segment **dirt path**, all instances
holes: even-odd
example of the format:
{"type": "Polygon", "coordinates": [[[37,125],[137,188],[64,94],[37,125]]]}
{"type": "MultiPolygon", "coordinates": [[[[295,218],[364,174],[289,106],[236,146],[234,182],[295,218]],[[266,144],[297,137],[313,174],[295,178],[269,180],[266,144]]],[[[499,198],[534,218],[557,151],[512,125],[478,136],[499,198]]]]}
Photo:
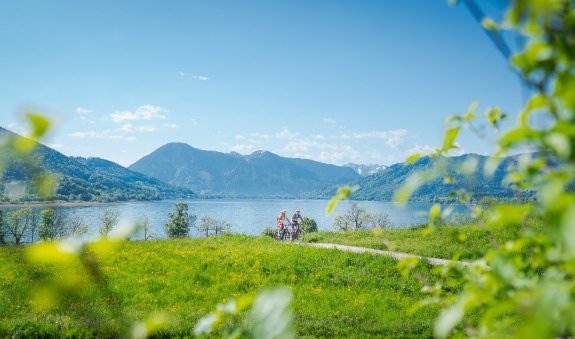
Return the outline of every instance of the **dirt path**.
{"type": "MultiPolygon", "coordinates": [[[[446,259],[419,256],[407,253],[379,250],[368,248],[325,243],[304,243],[304,245],[319,248],[332,249],[336,249],[342,251],[352,252],[359,253],[371,253],[375,255],[384,255],[399,260],[411,257],[416,257],[423,260],[427,260],[430,264],[435,265],[447,265],[454,262],[454,261],[446,259]]],[[[474,264],[469,262],[457,261],[456,263],[466,266],[470,266],[474,264]]]]}

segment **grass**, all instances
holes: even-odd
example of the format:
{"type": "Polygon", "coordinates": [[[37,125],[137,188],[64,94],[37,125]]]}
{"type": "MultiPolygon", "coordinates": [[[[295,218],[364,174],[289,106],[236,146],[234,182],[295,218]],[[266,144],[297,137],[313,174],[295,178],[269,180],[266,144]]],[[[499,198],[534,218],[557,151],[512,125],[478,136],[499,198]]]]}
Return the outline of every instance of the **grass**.
{"type": "MultiPolygon", "coordinates": [[[[421,292],[422,284],[413,278],[405,278],[400,275],[395,261],[386,257],[352,253],[285,244],[261,237],[226,235],[212,238],[145,242],[125,242],[111,252],[98,256],[103,277],[96,282],[85,277],[76,263],[63,268],[49,266],[33,267],[24,260],[25,247],[0,247],[0,336],[53,337],[92,336],[105,337],[123,335],[128,325],[157,311],[167,311],[172,324],[159,335],[164,336],[191,337],[191,331],[199,319],[214,309],[217,304],[242,295],[255,293],[269,287],[287,286],[294,294],[293,306],[297,335],[312,337],[431,337],[433,320],[438,316],[438,307],[427,307],[408,315],[408,309],[426,296],[421,292]],[[60,289],[63,280],[75,290],[60,297],[60,302],[50,309],[41,307],[50,299],[50,291],[60,289]],[[108,293],[103,293],[101,286],[107,286],[108,293]]],[[[357,242],[368,244],[367,233],[354,233],[357,242]]],[[[432,269],[420,266],[421,273],[429,275],[432,269]]],[[[329,239],[329,234],[319,234],[320,238],[329,239]]]]}
{"type": "MultiPolygon", "coordinates": [[[[462,259],[476,259],[484,256],[488,250],[504,245],[508,241],[517,237],[524,229],[519,226],[504,228],[496,227],[488,228],[469,225],[461,226],[441,226],[432,230],[424,228],[385,230],[376,232],[367,230],[359,230],[343,232],[325,232],[313,233],[306,236],[306,242],[330,243],[410,253],[423,256],[450,259],[456,256],[462,259]]],[[[541,223],[536,223],[534,229],[537,233],[542,228],[541,223]]]]}

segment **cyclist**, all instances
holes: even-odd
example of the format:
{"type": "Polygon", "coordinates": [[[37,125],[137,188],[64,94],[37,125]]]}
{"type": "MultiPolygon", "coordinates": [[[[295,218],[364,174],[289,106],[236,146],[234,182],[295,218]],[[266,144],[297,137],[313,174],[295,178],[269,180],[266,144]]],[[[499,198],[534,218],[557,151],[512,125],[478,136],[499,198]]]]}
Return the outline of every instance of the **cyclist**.
{"type": "Polygon", "coordinates": [[[292,233],[296,235],[299,235],[300,229],[299,230],[299,225],[300,221],[303,222],[303,219],[300,213],[300,210],[296,210],[294,215],[293,216],[291,221],[292,229],[292,233]]]}
{"type": "Polygon", "coordinates": [[[295,213],[292,218],[291,222],[293,227],[299,227],[299,223],[300,221],[303,222],[303,219],[300,213],[300,210],[296,210],[295,213]]]}
{"type": "Polygon", "coordinates": [[[281,214],[277,217],[277,221],[276,224],[278,228],[279,239],[283,239],[284,236],[287,231],[287,226],[292,224],[288,218],[287,218],[286,214],[286,210],[282,210],[281,214]]]}

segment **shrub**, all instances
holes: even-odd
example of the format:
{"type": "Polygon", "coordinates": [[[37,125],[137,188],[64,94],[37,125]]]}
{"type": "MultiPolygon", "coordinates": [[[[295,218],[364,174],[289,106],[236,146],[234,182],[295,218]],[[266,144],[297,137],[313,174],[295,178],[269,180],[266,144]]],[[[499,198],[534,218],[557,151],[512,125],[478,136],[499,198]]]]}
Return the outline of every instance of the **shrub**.
{"type": "Polygon", "coordinates": [[[304,232],[309,233],[317,232],[318,231],[318,227],[316,221],[313,219],[308,217],[304,217],[301,226],[301,228],[304,232]]]}
{"type": "Polygon", "coordinates": [[[307,242],[312,243],[317,243],[319,240],[319,238],[317,234],[312,234],[311,236],[307,238],[307,242]]]}
{"type": "Polygon", "coordinates": [[[262,231],[261,235],[265,237],[265,236],[273,238],[275,235],[275,229],[271,227],[267,227],[262,231]]]}
{"type": "Polygon", "coordinates": [[[170,238],[183,238],[189,236],[190,228],[194,225],[197,218],[195,215],[189,215],[188,210],[188,205],[184,203],[176,203],[176,211],[169,213],[169,219],[164,228],[166,235],[170,238]]]}

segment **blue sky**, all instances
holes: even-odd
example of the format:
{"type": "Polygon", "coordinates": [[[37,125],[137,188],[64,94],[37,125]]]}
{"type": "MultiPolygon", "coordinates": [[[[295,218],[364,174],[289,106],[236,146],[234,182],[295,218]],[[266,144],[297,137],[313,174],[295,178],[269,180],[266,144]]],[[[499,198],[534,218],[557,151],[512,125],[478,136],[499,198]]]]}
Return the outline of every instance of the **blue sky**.
{"type": "MultiPolygon", "coordinates": [[[[302,157],[337,164],[350,162],[390,164],[401,161],[413,151],[439,145],[446,115],[464,111],[473,102],[501,107],[512,115],[519,109],[523,98],[520,82],[463,6],[449,7],[444,0],[313,1],[305,0],[275,1],[4,1],[0,6],[0,125],[18,132],[25,130],[19,114],[30,109],[45,113],[54,119],[56,126],[46,143],[68,155],[99,156],[128,165],[167,142],[185,142],[197,148],[247,154],[260,148],[285,156],[302,157]]],[[[489,153],[489,144],[470,135],[461,140],[462,152],[489,153]]],[[[504,7],[504,1],[479,1],[486,10],[496,12],[504,7]]]]}

